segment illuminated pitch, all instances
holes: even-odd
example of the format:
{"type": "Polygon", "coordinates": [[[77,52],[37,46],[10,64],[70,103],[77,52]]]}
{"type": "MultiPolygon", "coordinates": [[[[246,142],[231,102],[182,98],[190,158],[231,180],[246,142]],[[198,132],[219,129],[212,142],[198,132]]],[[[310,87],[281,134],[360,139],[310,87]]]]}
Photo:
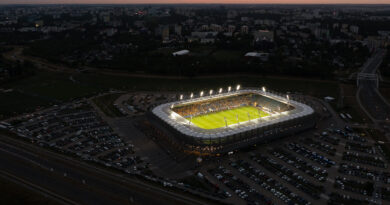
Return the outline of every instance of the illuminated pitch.
{"type": "Polygon", "coordinates": [[[260,88],[240,89],[239,84],[235,89],[230,86],[225,89],[221,88],[216,90],[205,91],[201,91],[197,94],[191,93],[187,95],[183,94],[178,94],[178,101],[165,103],[153,108],[151,115],[148,115],[151,123],[168,133],[162,139],[166,139],[173,143],[175,147],[178,147],[188,153],[199,155],[211,155],[231,152],[241,148],[291,135],[307,129],[313,128],[316,124],[315,115],[314,111],[311,107],[297,101],[290,99],[290,95],[282,95],[267,91],[264,87],[260,88]]]}
{"type": "Polygon", "coordinates": [[[192,123],[200,128],[205,129],[213,129],[220,128],[232,125],[237,124],[251,120],[256,120],[263,117],[269,116],[269,114],[258,108],[251,106],[245,106],[232,109],[217,112],[201,115],[192,118],[186,118],[192,123]]]}

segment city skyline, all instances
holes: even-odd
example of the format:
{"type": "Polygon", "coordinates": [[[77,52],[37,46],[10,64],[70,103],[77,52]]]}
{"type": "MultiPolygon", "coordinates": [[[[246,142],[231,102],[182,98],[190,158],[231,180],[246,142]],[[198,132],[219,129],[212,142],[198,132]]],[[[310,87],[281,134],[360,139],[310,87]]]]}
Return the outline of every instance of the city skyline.
{"type": "Polygon", "coordinates": [[[0,4],[390,4],[390,0],[313,0],[309,1],[305,0],[109,0],[111,1],[103,0],[2,0],[0,4]]]}

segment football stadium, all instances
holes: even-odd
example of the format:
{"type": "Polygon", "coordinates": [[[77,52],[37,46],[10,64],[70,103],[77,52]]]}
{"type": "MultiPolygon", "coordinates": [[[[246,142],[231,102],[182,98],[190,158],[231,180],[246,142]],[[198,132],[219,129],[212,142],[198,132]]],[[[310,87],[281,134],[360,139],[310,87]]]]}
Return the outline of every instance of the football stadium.
{"type": "Polygon", "coordinates": [[[293,100],[287,95],[284,96],[269,92],[264,88],[260,89],[253,88],[249,89],[240,89],[239,84],[234,90],[230,87],[224,92],[222,88],[214,94],[214,90],[210,90],[206,95],[202,90],[196,98],[192,92],[186,99],[182,94],[179,101],[166,103],[155,107],[151,112],[150,117],[156,127],[164,132],[171,142],[178,148],[186,152],[201,155],[217,155],[230,152],[235,150],[276,139],[302,131],[311,128],[315,126],[314,111],[311,107],[300,102],[293,100]]]}

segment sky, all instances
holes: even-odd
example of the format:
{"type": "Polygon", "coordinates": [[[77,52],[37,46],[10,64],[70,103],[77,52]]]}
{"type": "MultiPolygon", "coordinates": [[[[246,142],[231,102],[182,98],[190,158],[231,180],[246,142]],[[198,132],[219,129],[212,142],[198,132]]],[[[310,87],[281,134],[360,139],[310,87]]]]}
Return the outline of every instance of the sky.
{"type": "Polygon", "coordinates": [[[135,3],[139,4],[166,3],[226,3],[231,3],[260,4],[390,4],[390,0],[0,0],[0,4],[81,4],[130,4],[135,3]]]}

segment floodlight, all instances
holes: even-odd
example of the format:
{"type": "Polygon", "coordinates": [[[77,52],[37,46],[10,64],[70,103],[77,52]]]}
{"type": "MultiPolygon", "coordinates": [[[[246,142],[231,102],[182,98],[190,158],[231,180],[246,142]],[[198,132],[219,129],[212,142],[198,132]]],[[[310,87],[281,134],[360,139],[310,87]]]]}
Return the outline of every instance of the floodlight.
{"type": "Polygon", "coordinates": [[[204,92],[202,90],[200,93],[201,98],[203,96],[204,92]]]}
{"type": "Polygon", "coordinates": [[[228,87],[228,92],[232,91],[231,90],[231,86],[228,87]]]}
{"type": "Polygon", "coordinates": [[[191,93],[190,97],[192,100],[193,96],[193,93],[191,93]]]}
{"type": "Polygon", "coordinates": [[[180,100],[184,99],[183,98],[183,95],[180,95],[180,100]]]}
{"type": "Polygon", "coordinates": [[[210,90],[209,93],[211,96],[213,94],[213,90],[210,90]]]}
{"type": "Polygon", "coordinates": [[[262,88],[263,92],[266,92],[266,88],[263,86],[262,88]]]}
{"type": "Polygon", "coordinates": [[[219,93],[222,93],[223,89],[221,87],[219,90],[219,93]]]}
{"type": "Polygon", "coordinates": [[[240,85],[237,85],[236,90],[238,91],[240,89],[240,85]]]}

